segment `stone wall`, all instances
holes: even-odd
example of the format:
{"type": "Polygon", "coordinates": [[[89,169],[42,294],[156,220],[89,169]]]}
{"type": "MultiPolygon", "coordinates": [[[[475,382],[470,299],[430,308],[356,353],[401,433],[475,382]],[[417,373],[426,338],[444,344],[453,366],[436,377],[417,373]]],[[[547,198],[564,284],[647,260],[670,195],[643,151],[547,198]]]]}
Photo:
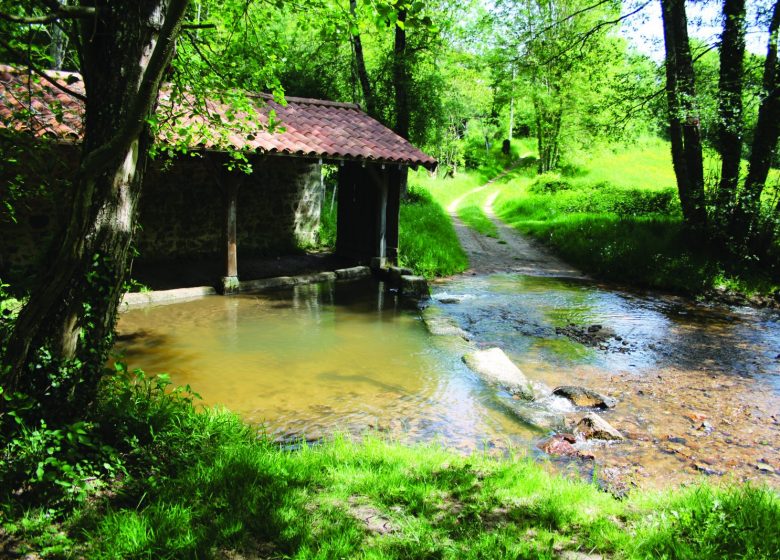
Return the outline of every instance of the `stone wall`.
{"type": "MultiPolygon", "coordinates": [[[[157,261],[194,259],[208,257],[222,259],[224,254],[225,219],[224,202],[214,163],[207,158],[184,157],[163,166],[153,163],[148,170],[140,203],[140,228],[136,235],[137,261],[157,261]]],[[[289,254],[299,247],[316,243],[322,192],[320,181],[320,165],[310,160],[276,156],[252,158],[253,174],[242,177],[238,200],[237,230],[239,255],[271,256],[289,254]]],[[[31,196],[17,207],[16,222],[0,215],[0,279],[21,284],[35,269],[67,211],[67,192],[57,192],[42,196],[31,196]]]]}

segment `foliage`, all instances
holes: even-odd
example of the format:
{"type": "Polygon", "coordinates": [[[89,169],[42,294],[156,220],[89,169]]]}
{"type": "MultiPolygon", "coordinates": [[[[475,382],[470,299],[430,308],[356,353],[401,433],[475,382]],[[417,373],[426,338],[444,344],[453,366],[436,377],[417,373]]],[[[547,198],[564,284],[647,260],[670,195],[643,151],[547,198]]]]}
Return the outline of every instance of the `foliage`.
{"type": "Polygon", "coordinates": [[[780,555],[780,537],[773,527],[780,513],[780,506],[775,495],[759,488],[748,486],[741,488],[733,487],[718,491],[710,487],[702,485],[688,490],[678,497],[670,500],[655,512],[639,530],[635,551],[637,556],[650,557],[711,559],[720,558],[771,558],[780,555]],[[766,537],[759,543],[751,538],[751,534],[761,534],[766,537]]]}
{"type": "Polygon", "coordinates": [[[427,277],[446,276],[461,272],[468,267],[468,261],[459,243],[449,217],[442,208],[426,191],[412,186],[409,190],[409,195],[401,206],[399,234],[399,264],[413,269],[416,273],[427,277]]]}

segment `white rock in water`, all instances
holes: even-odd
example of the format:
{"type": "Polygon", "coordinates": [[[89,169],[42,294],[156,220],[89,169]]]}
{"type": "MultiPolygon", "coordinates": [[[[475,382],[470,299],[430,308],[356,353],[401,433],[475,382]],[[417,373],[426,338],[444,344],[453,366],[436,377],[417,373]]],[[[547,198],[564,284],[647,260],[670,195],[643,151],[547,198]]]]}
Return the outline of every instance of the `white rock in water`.
{"type": "Polygon", "coordinates": [[[605,420],[595,413],[589,413],[581,419],[573,431],[576,436],[580,434],[586,439],[619,440],[625,439],[623,435],[605,420]]]}
{"type": "Polygon", "coordinates": [[[491,349],[476,351],[463,356],[464,362],[477,374],[490,383],[504,387],[513,394],[517,394],[528,400],[534,400],[535,392],[531,383],[520,370],[506,355],[500,348],[491,348],[491,349]]]}

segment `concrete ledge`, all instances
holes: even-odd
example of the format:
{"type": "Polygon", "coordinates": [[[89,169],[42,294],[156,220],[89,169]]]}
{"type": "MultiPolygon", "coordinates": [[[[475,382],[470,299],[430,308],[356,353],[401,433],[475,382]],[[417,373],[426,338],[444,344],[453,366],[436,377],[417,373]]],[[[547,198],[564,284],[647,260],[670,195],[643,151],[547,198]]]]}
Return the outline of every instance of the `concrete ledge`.
{"type": "Polygon", "coordinates": [[[349,268],[338,269],[334,272],[339,280],[349,280],[356,279],[367,278],[371,276],[371,269],[366,266],[358,266],[349,268]]]}
{"type": "Polygon", "coordinates": [[[239,292],[259,291],[267,289],[290,287],[307,284],[329,281],[335,281],[338,277],[337,272],[322,272],[293,276],[286,276],[246,281],[239,282],[239,292]]]}
{"type": "MultiPolygon", "coordinates": [[[[250,292],[330,281],[362,279],[371,277],[370,267],[360,266],[351,268],[337,270],[333,272],[322,272],[306,274],[295,276],[285,276],[237,282],[238,292],[250,292]]],[[[178,302],[191,299],[219,294],[214,287],[206,286],[197,287],[145,292],[134,292],[124,294],[120,305],[122,309],[152,305],[178,302]]]]}
{"type": "Polygon", "coordinates": [[[136,307],[157,304],[170,303],[217,294],[216,288],[208,286],[202,286],[198,287],[182,288],[177,289],[146,292],[133,292],[124,294],[121,301],[120,307],[136,307]]]}

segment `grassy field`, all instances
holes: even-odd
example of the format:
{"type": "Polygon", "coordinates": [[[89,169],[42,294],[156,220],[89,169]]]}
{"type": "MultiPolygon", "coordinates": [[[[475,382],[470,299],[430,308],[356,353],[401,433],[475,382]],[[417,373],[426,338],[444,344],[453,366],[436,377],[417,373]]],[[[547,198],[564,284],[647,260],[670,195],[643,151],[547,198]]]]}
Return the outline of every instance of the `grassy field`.
{"type": "Polygon", "coordinates": [[[561,478],[521,455],[498,459],[484,455],[460,456],[436,446],[405,446],[368,433],[360,442],[338,436],[316,445],[280,446],[257,434],[231,414],[216,410],[196,411],[190,399],[164,393],[165,384],[146,379],[132,385],[115,378],[105,386],[101,406],[84,430],[83,441],[101,441],[115,449],[113,459],[88,458],[96,450],[73,441],[68,449],[38,452],[53,458],[80,452],[91,475],[77,488],[29,481],[19,486],[12,474],[36,465],[35,449],[40,448],[40,435],[28,434],[28,453],[3,454],[1,550],[13,555],[34,552],[44,558],[136,559],[147,558],[277,558],[377,558],[420,559],[561,558],[567,550],[613,558],[733,558],[768,559],[780,556],[780,500],[774,491],[746,486],[699,486],[659,493],[636,492],[620,500],[587,482],[561,478]]]}
{"type": "MultiPolygon", "coordinates": [[[[542,240],[568,262],[597,277],[636,285],[696,294],[715,288],[726,288],[748,294],[772,292],[780,286],[780,250],[762,262],[748,259],[738,262],[724,260],[721,250],[695,244],[683,227],[668,144],[656,139],[647,139],[628,147],[594,147],[587,158],[564,168],[561,173],[537,176],[534,157],[523,158],[506,176],[480,191],[465,197],[458,207],[459,216],[466,224],[487,236],[496,233],[481,208],[486,198],[497,190],[501,193],[493,206],[499,217],[520,231],[542,240]]],[[[482,183],[482,177],[472,173],[449,186],[446,181],[422,183],[437,201],[447,204],[482,183]]],[[[780,175],[775,171],[770,178],[767,194],[772,197],[780,175]]],[[[714,173],[716,162],[710,153],[705,166],[709,177],[714,173]]]]}

